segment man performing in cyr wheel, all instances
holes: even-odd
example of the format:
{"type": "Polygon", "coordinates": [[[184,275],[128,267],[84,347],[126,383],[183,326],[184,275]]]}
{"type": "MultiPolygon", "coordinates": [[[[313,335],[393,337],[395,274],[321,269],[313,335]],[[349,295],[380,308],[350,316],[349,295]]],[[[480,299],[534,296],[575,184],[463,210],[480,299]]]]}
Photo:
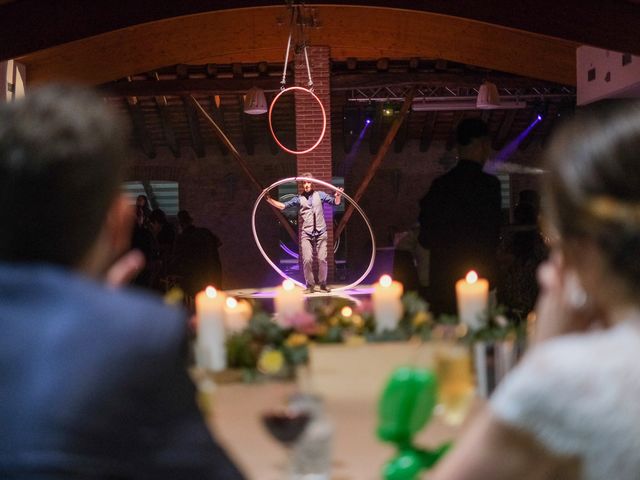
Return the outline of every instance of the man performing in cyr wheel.
{"type": "MultiPolygon", "coordinates": [[[[300,236],[300,252],[302,256],[303,269],[306,286],[305,293],[314,293],[316,289],[316,284],[313,272],[313,260],[315,255],[318,262],[318,280],[320,291],[327,292],[331,290],[326,286],[327,272],[327,230],[322,203],[326,203],[337,206],[341,204],[341,193],[330,195],[322,191],[314,191],[312,182],[303,181],[303,192],[285,203],[266,197],[269,203],[280,210],[291,207],[299,208],[299,214],[301,218],[302,230],[300,236]]],[[[304,173],[300,177],[315,178],[311,173],[304,173]]]]}

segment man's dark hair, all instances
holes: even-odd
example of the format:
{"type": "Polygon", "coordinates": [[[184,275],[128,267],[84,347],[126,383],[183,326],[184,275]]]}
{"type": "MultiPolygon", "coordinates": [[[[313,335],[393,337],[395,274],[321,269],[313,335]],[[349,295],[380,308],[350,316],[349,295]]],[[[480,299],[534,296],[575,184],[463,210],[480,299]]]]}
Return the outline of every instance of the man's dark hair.
{"type": "Polygon", "coordinates": [[[157,223],[163,225],[167,223],[167,220],[165,212],[161,209],[157,208],[152,211],[149,215],[149,222],[152,223],[157,223]]]}
{"type": "Polygon", "coordinates": [[[456,131],[456,136],[457,144],[461,146],[467,146],[472,143],[473,140],[478,138],[487,137],[489,134],[488,126],[485,122],[478,118],[469,118],[461,121],[458,125],[456,131]]]}
{"type": "Polygon", "coordinates": [[[181,227],[184,228],[193,224],[193,219],[187,210],[180,210],[177,215],[178,221],[181,227]]]}
{"type": "Polygon", "coordinates": [[[126,131],[119,118],[106,107],[103,100],[93,93],[80,87],[64,86],[48,86],[28,92],[26,97],[17,101],[0,105],[0,226],[0,261],[43,262],[73,266],[81,262],[97,238],[109,207],[120,187],[127,154],[126,131]]]}

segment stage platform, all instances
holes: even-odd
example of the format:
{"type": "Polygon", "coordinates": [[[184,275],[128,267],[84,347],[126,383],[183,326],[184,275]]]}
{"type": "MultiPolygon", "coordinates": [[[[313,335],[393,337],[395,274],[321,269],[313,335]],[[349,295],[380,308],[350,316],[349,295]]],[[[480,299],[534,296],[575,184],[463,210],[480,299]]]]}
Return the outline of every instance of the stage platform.
{"type": "MultiPolygon", "coordinates": [[[[358,305],[362,299],[369,298],[373,290],[373,285],[358,285],[357,287],[344,290],[334,290],[344,286],[339,284],[328,285],[332,292],[318,292],[311,294],[305,294],[305,298],[310,299],[325,297],[326,298],[336,297],[350,300],[358,305]]],[[[249,288],[230,290],[225,291],[226,294],[237,298],[248,298],[260,300],[273,300],[276,294],[276,290],[277,286],[262,288],[249,288]]]]}

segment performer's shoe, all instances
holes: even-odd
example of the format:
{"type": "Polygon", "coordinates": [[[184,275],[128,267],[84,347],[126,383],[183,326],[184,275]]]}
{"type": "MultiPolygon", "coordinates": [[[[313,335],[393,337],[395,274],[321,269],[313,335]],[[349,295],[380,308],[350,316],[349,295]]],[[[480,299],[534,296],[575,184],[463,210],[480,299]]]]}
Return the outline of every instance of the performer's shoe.
{"type": "Polygon", "coordinates": [[[316,286],[314,285],[307,285],[307,288],[302,292],[305,294],[311,294],[316,292],[316,286]]]}
{"type": "Polygon", "coordinates": [[[320,291],[323,292],[328,293],[332,290],[325,284],[321,284],[320,287],[320,291]]]}

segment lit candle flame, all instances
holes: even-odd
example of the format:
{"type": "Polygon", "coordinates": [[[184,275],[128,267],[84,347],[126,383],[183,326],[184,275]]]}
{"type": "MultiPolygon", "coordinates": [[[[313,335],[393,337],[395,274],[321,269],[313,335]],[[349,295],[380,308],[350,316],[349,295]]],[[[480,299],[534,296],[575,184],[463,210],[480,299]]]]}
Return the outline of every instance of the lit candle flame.
{"type": "Polygon", "coordinates": [[[388,275],[386,275],[386,274],[382,276],[379,281],[380,285],[384,287],[388,287],[391,286],[392,282],[392,278],[388,275]]]}
{"type": "Polygon", "coordinates": [[[294,289],[295,285],[291,280],[287,279],[288,280],[284,280],[282,284],[284,290],[290,291],[294,289]]]}
{"type": "Polygon", "coordinates": [[[348,306],[345,306],[341,309],[341,313],[343,317],[348,318],[352,316],[353,312],[352,308],[348,306]]]}
{"type": "Polygon", "coordinates": [[[228,308],[233,309],[237,307],[238,303],[236,299],[232,297],[228,297],[226,300],[226,304],[228,308]]]}
{"type": "Polygon", "coordinates": [[[468,272],[466,276],[466,282],[470,284],[471,284],[475,283],[478,279],[478,276],[476,272],[472,270],[468,272]]]}
{"type": "Polygon", "coordinates": [[[217,290],[212,286],[207,286],[205,290],[205,293],[207,297],[212,298],[216,298],[217,296],[217,290]]]}

